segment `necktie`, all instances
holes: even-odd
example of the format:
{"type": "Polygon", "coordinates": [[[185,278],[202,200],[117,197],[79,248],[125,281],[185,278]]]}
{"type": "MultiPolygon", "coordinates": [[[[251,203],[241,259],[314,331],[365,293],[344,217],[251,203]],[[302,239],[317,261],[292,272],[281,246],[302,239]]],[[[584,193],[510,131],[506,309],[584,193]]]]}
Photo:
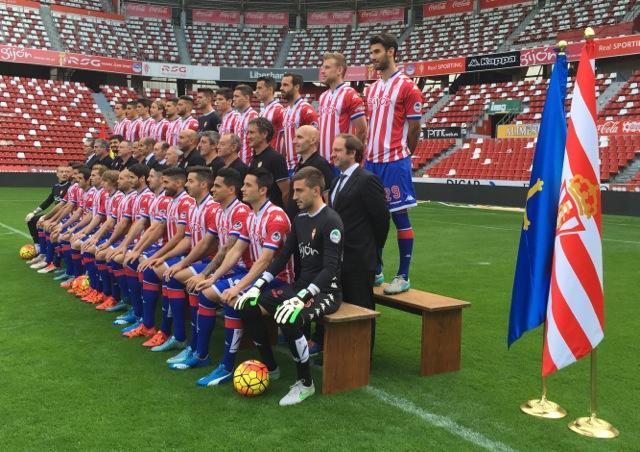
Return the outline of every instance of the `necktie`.
{"type": "Polygon", "coordinates": [[[347,178],[347,175],[343,173],[339,176],[339,180],[336,186],[336,189],[333,198],[334,203],[335,201],[335,200],[342,189],[344,180],[347,178]]]}

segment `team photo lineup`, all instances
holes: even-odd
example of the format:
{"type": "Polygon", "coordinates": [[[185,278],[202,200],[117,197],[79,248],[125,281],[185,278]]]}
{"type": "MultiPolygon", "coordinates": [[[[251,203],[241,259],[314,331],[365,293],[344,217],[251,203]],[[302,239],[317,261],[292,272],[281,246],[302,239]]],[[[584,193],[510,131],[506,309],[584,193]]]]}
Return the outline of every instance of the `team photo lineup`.
{"type": "Polygon", "coordinates": [[[412,181],[411,155],[419,142],[423,93],[396,65],[398,42],[394,35],[383,33],[370,37],[369,60],[382,77],[368,87],[363,97],[344,81],[348,63],[341,53],[325,53],[319,76],[328,89],[320,96],[317,111],[304,99],[302,75],[286,73],[279,84],[270,76],[258,78],[255,88],[246,84],[216,90],[200,88],[195,99],[188,96],[154,101],[145,98],[115,104],[116,121],[108,137],[84,140],[86,161],[59,165],[51,195],[25,217],[35,245],[35,256],[26,262],[38,273],[51,274],[64,290],[101,311],[118,314],[110,319],[124,338],[141,338],[141,348],[157,354],[171,371],[193,370],[197,386],[234,385],[241,394],[258,395],[269,381],[280,379],[280,368],[272,348],[272,322],[277,328],[277,341],[287,346],[295,363],[296,375],[282,375],[294,383],[279,401],[281,406],[297,404],[315,393],[309,359],[323,351],[323,317],[337,312],[343,301],[374,310],[374,286],[382,286],[386,295],[397,295],[409,290],[414,235],[408,211],[418,204],[412,181]],[[399,268],[383,268],[382,255],[391,221],[397,230],[397,241],[385,245],[397,248],[399,268]],[[238,364],[235,357],[244,339],[255,346],[257,361],[238,364]],[[223,343],[211,342],[215,326],[224,329],[223,343]],[[210,347],[222,350],[220,362],[211,360],[210,347]],[[250,107],[254,94],[263,106],[259,112],[250,107]],[[192,116],[196,106],[202,115],[192,116]],[[274,97],[280,91],[283,103],[274,97]]]}

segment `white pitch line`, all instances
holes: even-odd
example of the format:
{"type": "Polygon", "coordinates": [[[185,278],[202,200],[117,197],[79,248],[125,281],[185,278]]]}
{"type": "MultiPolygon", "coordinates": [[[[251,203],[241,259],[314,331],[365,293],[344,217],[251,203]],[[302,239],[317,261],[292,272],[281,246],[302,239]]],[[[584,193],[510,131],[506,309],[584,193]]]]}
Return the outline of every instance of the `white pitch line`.
{"type": "Polygon", "coordinates": [[[31,238],[32,237],[28,234],[24,232],[19,230],[0,222],[0,226],[1,226],[15,234],[17,234],[27,238],[31,238]]]}
{"type": "Polygon", "coordinates": [[[513,451],[513,449],[503,443],[492,440],[479,433],[460,425],[448,417],[432,413],[421,408],[409,401],[399,397],[392,395],[381,389],[368,386],[364,388],[364,390],[383,402],[396,408],[404,412],[415,416],[432,425],[443,429],[475,445],[491,451],[513,451]]]}

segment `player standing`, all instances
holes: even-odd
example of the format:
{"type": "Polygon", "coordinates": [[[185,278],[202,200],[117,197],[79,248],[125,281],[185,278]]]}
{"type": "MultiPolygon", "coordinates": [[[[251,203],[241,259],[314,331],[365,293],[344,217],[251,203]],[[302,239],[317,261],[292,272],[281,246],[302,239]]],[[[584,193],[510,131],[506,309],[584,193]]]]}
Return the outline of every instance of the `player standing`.
{"type": "Polygon", "coordinates": [[[236,123],[238,120],[238,113],[233,108],[233,91],[229,88],[223,87],[216,92],[216,99],[215,106],[221,118],[221,122],[218,131],[220,135],[228,133],[235,133],[236,123]]]}
{"type": "Polygon", "coordinates": [[[297,74],[288,73],[283,75],[281,83],[281,92],[288,105],[284,112],[283,123],[284,155],[290,175],[291,176],[297,163],[297,158],[294,141],[296,130],[303,125],[310,125],[318,129],[318,114],[309,103],[302,98],[301,91],[303,84],[303,79],[301,75],[297,74]]]}
{"type": "Polygon", "coordinates": [[[364,104],[356,90],[345,83],[344,79],[347,69],[346,58],[340,53],[328,53],[323,56],[323,63],[320,69],[320,79],[329,89],[320,95],[318,111],[319,119],[320,141],[319,151],[321,156],[330,163],[333,142],[336,136],[342,133],[349,133],[353,130],[355,135],[364,143],[366,139],[367,129],[364,104]]]}
{"type": "MultiPolygon", "coordinates": [[[[367,95],[367,111],[369,122],[365,168],[378,176],[382,181],[392,219],[396,227],[399,252],[399,269],[392,281],[384,290],[386,294],[394,294],[406,291],[410,288],[409,273],[414,237],[408,213],[408,209],[417,205],[412,179],[411,154],[416,148],[420,132],[420,123],[422,108],[422,94],[414,82],[399,71],[395,61],[398,49],[398,43],[395,37],[383,32],[370,38],[369,55],[374,68],[381,72],[381,78],[372,84],[367,95]]],[[[384,279],[380,263],[376,272],[376,285],[381,284],[384,279]]]]}
{"type": "Polygon", "coordinates": [[[238,118],[234,133],[241,139],[242,147],[239,155],[242,161],[247,165],[249,165],[252,157],[252,151],[248,141],[248,125],[251,120],[257,118],[258,114],[251,106],[251,95],[253,94],[253,90],[247,84],[241,84],[236,86],[233,93],[234,104],[238,113],[238,118]]]}
{"type": "Polygon", "coordinates": [[[273,97],[276,89],[276,82],[274,78],[270,76],[262,76],[257,79],[255,94],[257,99],[264,104],[258,116],[265,118],[270,121],[274,129],[274,136],[271,141],[271,146],[282,154],[282,128],[284,112],[284,108],[277,98],[273,97]]]}
{"type": "Polygon", "coordinates": [[[126,116],[126,103],[121,101],[116,101],[114,105],[114,111],[116,119],[113,128],[113,135],[126,136],[128,129],[130,125],[130,120],[126,116]]]}

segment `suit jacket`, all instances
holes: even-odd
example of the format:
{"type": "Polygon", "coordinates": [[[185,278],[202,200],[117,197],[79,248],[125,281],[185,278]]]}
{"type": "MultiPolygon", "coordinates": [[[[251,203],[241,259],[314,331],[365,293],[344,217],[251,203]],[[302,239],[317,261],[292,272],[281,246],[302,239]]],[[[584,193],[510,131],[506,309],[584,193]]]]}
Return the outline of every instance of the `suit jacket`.
{"type": "Polygon", "coordinates": [[[359,166],[349,178],[332,203],[331,196],[339,180],[338,176],[333,180],[329,194],[329,205],[337,211],[344,223],[345,233],[342,271],[346,273],[350,272],[365,271],[373,272],[379,259],[378,248],[382,248],[385,244],[389,229],[390,217],[383,187],[378,177],[359,166]]]}

